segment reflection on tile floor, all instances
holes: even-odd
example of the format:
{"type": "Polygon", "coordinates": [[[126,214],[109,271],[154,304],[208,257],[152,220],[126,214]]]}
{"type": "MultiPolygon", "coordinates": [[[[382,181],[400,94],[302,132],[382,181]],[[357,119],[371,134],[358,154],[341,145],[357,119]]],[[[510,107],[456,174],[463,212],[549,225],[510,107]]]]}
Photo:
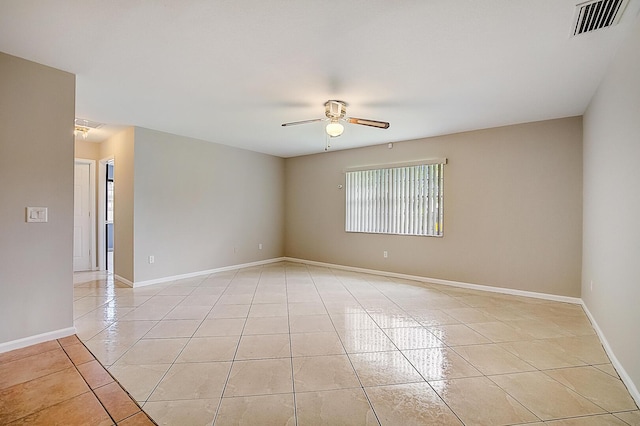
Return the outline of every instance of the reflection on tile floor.
{"type": "Polygon", "coordinates": [[[436,424],[467,425],[550,424],[562,425],[585,424],[640,425],[640,412],[612,366],[582,308],[577,305],[504,295],[284,262],[132,289],[103,273],[80,273],[75,276],[75,314],[78,336],[158,424],[192,425],[263,424],[294,425],[414,425],[436,424]]]}

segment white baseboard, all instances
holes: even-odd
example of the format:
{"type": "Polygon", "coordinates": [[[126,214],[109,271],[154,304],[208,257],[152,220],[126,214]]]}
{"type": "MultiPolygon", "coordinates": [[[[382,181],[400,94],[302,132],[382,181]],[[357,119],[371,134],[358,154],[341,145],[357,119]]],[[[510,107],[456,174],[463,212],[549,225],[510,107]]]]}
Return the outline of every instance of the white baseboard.
{"type": "Polygon", "coordinates": [[[330,268],[399,278],[423,282],[439,284],[484,291],[494,292],[498,293],[536,298],[567,303],[580,304],[591,322],[610,360],[635,402],[640,406],[640,393],[636,385],[626,371],[615,355],[604,334],[597,323],[595,319],[581,298],[577,298],[543,293],[518,290],[482,285],[417,276],[340,265],[326,263],[294,258],[284,257],[286,261],[330,268]]]}
{"type": "MultiPolygon", "coordinates": [[[[534,298],[567,303],[578,304],[582,306],[598,335],[608,356],[623,382],[627,387],[633,399],[640,405],[640,392],[616,357],[605,336],[587,307],[581,298],[520,290],[469,283],[419,276],[334,264],[288,257],[281,257],[267,260],[241,264],[184,274],[137,282],[133,283],[116,275],[116,279],[135,288],[155,284],[227,271],[285,261],[329,268],[411,280],[420,282],[438,284],[456,287],[496,293],[534,298]]],[[[0,348],[0,352],[3,352],[5,343],[0,348]]],[[[39,342],[26,343],[20,347],[39,342]]],[[[52,337],[43,341],[59,337],[52,337]]],[[[73,334],[75,330],[69,334],[73,334]]]]}
{"type": "Polygon", "coordinates": [[[61,329],[15,340],[3,343],[0,343],[0,353],[2,353],[44,342],[61,338],[76,334],[76,330],[74,326],[69,328],[61,329]]]}
{"type": "Polygon", "coordinates": [[[227,271],[269,264],[283,261],[286,259],[281,257],[282,258],[275,258],[253,262],[228,266],[195,272],[170,276],[149,280],[132,282],[125,280],[116,275],[116,279],[123,281],[126,284],[136,288],[156,284],[168,282],[176,280],[189,278],[227,271]]]}
{"type": "Polygon", "coordinates": [[[134,283],[125,278],[118,275],[114,273],[114,279],[123,283],[131,287],[134,287],[134,283]]]}
{"type": "Polygon", "coordinates": [[[434,278],[383,271],[319,262],[301,259],[285,257],[284,260],[292,262],[343,270],[365,273],[375,275],[386,276],[428,283],[438,284],[462,288],[512,295],[536,298],[541,299],[576,304],[583,304],[580,298],[550,294],[483,285],[434,278]]]}
{"type": "Polygon", "coordinates": [[[640,406],[640,393],[637,387],[615,355],[602,330],[584,302],[581,302],[582,306],[597,334],[612,364],[638,406],[640,406]]]}

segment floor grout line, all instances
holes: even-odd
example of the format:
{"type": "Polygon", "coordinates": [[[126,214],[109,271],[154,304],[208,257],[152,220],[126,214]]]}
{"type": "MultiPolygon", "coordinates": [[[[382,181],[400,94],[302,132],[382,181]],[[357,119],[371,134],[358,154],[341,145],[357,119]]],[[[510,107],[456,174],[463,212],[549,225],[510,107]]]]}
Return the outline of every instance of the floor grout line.
{"type": "MultiPolygon", "coordinates": [[[[485,374],[475,366],[473,360],[464,357],[456,347],[494,345],[505,350],[504,345],[521,341],[494,341],[490,336],[500,332],[500,328],[474,327],[469,325],[495,322],[511,328],[508,320],[495,317],[493,321],[477,321],[481,316],[472,317],[477,312],[492,318],[492,314],[473,304],[484,304],[490,308],[501,307],[513,300],[516,307],[513,314],[519,309],[526,308],[517,317],[529,321],[537,321],[537,318],[569,318],[562,321],[563,324],[569,324],[574,332],[583,331],[578,323],[571,324],[571,317],[582,318],[571,311],[569,317],[560,317],[568,308],[561,302],[527,303],[527,299],[492,295],[481,293],[476,290],[442,288],[438,290],[438,285],[427,283],[412,283],[405,280],[396,280],[354,272],[337,271],[331,268],[320,268],[284,262],[282,263],[236,270],[218,297],[194,331],[171,364],[175,365],[176,361],[208,317],[213,311],[215,306],[223,306],[219,301],[230,289],[245,287],[245,281],[239,280],[234,284],[236,278],[246,278],[247,288],[252,287],[252,293],[248,311],[245,317],[218,403],[213,422],[217,421],[226,388],[229,382],[233,367],[236,362],[266,359],[290,359],[294,416],[296,426],[298,422],[298,403],[296,395],[313,391],[300,391],[296,389],[295,380],[294,358],[301,358],[294,355],[293,336],[297,334],[292,332],[292,306],[296,303],[307,303],[300,296],[296,296],[295,302],[289,300],[291,291],[299,283],[304,287],[310,284],[324,309],[323,316],[327,316],[332,326],[331,333],[335,333],[354,374],[367,401],[378,422],[382,421],[366,389],[372,387],[394,386],[388,385],[364,386],[354,362],[354,355],[371,352],[348,351],[345,345],[345,338],[335,323],[339,316],[344,317],[345,313],[340,314],[336,308],[341,302],[338,294],[343,290],[347,292],[362,312],[375,326],[378,332],[391,342],[390,352],[397,353],[415,370],[422,380],[414,383],[426,383],[458,419],[462,422],[463,419],[453,407],[445,401],[432,385],[432,382],[444,380],[456,380],[456,378],[445,378],[431,381],[419,370],[417,365],[407,355],[407,351],[422,350],[426,348],[403,349],[401,332],[395,332],[394,329],[409,328],[423,329],[434,335],[436,339],[442,340],[442,348],[446,348],[466,363],[477,369],[481,377],[489,380],[517,401],[515,397],[491,380],[491,377],[516,373],[485,374]],[[270,285],[272,277],[277,277],[274,282],[280,279],[284,280],[284,288],[274,285],[274,294],[284,293],[288,333],[289,357],[283,358],[257,355],[255,359],[242,360],[236,359],[251,313],[252,306],[267,304],[279,298],[268,294],[261,297],[259,304],[256,298],[260,292],[271,293],[270,285]],[[471,321],[463,321],[451,317],[457,324],[474,333],[487,339],[487,343],[458,344],[444,340],[431,330],[444,325],[433,325],[434,319],[428,325],[418,319],[420,312],[429,312],[435,310],[444,313],[455,309],[470,309],[466,311],[454,311],[471,319],[471,321]],[[393,315],[403,315],[415,321],[419,326],[396,327],[393,323],[388,324],[380,322],[385,311],[393,315]],[[428,301],[433,293],[433,300],[451,301],[452,306],[458,303],[463,305],[459,308],[442,308],[434,309],[420,306],[432,306],[435,302],[428,301]],[[413,303],[416,294],[422,294],[421,290],[430,296],[421,303],[413,303]],[[477,296],[485,297],[486,300],[473,298],[477,296]],[[246,271],[248,275],[244,277],[239,276],[246,271]],[[411,290],[403,294],[404,288],[411,290]],[[324,279],[330,275],[331,279],[324,279]]],[[[531,366],[535,371],[542,372],[554,382],[564,387],[562,383],[544,372],[554,369],[540,369],[529,362],[526,353],[519,354],[506,351],[512,356],[531,366]]],[[[172,310],[179,306],[180,302],[170,309],[154,326],[160,324],[172,310]]],[[[144,304],[164,290],[160,290],[134,309],[144,304]]],[[[553,339],[532,337],[529,341],[541,341],[553,339]]],[[[120,359],[134,346],[134,342],[113,364],[120,359]]],[[[567,331],[569,335],[561,339],[580,337],[567,331]]],[[[502,311],[502,317],[505,318],[511,315],[508,311],[502,311]]],[[[152,328],[136,341],[136,343],[145,338],[152,328]]],[[[162,381],[162,377],[149,395],[153,394],[158,385],[162,381]]],[[[523,403],[521,405],[535,416],[528,406],[523,403]]],[[[602,362],[597,365],[610,365],[610,363],[602,362]]],[[[197,287],[208,278],[199,281],[197,287]]],[[[228,306],[243,305],[239,304],[228,304],[228,306]]],[[[93,310],[82,316],[87,317],[93,310]]],[[[498,315],[501,311],[493,309],[498,315]]],[[[378,350],[377,352],[387,352],[387,350],[378,350]]],[[[168,372],[171,367],[164,373],[163,378],[168,372]]],[[[183,296],[183,301],[190,295],[183,296]]],[[[227,295],[234,296],[233,291],[227,295]]],[[[311,333],[309,330],[300,333],[311,333]]],[[[277,305],[282,302],[272,302],[277,305]]],[[[311,357],[323,355],[308,355],[311,357]]],[[[513,328],[517,332],[523,331],[513,328]]],[[[605,371],[601,373],[611,375],[605,371]]],[[[529,327],[536,326],[532,323],[529,327]]],[[[236,300],[242,300],[241,296],[236,300]]],[[[115,322],[107,326],[111,327],[115,322]]]]}
{"type": "MultiPolygon", "coordinates": [[[[96,390],[113,383],[117,384],[120,388],[137,407],[139,412],[143,412],[154,425],[158,424],[146,414],[140,405],[126,390],[109,372],[91,352],[78,337],[78,344],[82,345],[82,347],[90,353],[93,359],[77,365],[65,349],[65,346],[61,345],[62,351],[66,354],[76,371],[86,383],[89,390],[111,419],[116,426],[118,423],[102,400],[98,396],[95,391],[96,390]],[[111,377],[112,382],[103,384],[103,385],[93,388],[78,366],[88,363],[92,361],[96,361],[102,370],[111,377]]],[[[136,412],[122,419],[121,422],[124,421],[137,414],[136,412]]]]}

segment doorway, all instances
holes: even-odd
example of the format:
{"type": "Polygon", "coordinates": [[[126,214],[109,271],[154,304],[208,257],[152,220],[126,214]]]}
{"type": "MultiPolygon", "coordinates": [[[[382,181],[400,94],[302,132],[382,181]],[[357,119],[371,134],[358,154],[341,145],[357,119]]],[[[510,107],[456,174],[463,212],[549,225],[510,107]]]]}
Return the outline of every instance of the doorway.
{"type": "Polygon", "coordinates": [[[98,266],[99,270],[106,271],[114,273],[115,242],[114,233],[115,178],[115,166],[113,157],[109,157],[99,161],[98,204],[98,266]]]}
{"type": "Polygon", "coordinates": [[[106,163],[106,202],[105,221],[106,243],[106,270],[113,273],[114,259],[114,167],[113,162],[106,163]]]}
{"type": "Polygon", "coordinates": [[[95,198],[94,194],[95,182],[95,160],[76,159],[74,171],[74,219],[73,252],[73,271],[86,271],[95,269],[95,227],[94,214],[95,198]]]}

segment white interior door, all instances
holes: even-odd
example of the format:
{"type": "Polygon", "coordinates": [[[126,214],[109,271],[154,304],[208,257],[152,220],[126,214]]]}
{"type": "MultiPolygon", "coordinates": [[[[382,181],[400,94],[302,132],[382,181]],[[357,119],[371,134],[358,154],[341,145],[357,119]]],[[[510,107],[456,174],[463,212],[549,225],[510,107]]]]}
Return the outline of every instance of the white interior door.
{"type": "Polygon", "coordinates": [[[75,162],[74,187],[74,236],[73,265],[74,271],[84,271],[93,269],[92,266],[91,246],[92,242],[91,225],[91,166],[90,164],[75,162]]]}

